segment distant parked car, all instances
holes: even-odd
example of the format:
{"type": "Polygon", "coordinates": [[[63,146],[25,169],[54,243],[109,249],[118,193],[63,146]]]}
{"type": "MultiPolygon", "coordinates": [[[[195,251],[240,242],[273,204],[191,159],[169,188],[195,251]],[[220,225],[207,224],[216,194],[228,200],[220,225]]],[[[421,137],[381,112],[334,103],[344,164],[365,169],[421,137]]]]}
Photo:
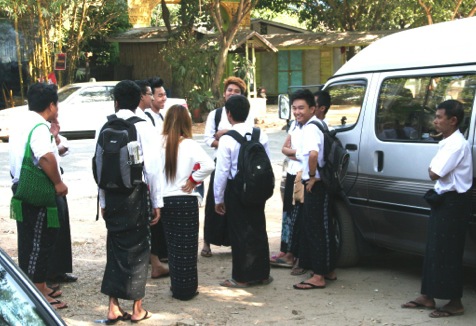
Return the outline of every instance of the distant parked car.
{"type": "MultiPolygon", "coordinates": [[[[95,132],[106,119],[106,116],[114,113],[114,102],[112,96],[113,88],[119,81],[107,81],[103,82],[91,82],[70,84],[59,89],[58,93],[59,97],[59,119],[61,126],[61,134],[71,139],[76,138],[94,138],[95,132]]],[[[15,123],[21,123],[21,115],[28,110],[28,105],[11,108],[0,111],[0,139],[7,142],[10,135],[10,131],[15,127],[15,123]]],[[[181,104],[187,106],[185,99],[172,98],[168,98],[165,104],[164,113],[172,104],[181,104]]]]}
{"type": "Polygon", "coordinates": [[[50,326],[59,325],[66,325],[66,324],[28,278],[5,252],[0,247],[0,325],[46,325],[50,326]]]}

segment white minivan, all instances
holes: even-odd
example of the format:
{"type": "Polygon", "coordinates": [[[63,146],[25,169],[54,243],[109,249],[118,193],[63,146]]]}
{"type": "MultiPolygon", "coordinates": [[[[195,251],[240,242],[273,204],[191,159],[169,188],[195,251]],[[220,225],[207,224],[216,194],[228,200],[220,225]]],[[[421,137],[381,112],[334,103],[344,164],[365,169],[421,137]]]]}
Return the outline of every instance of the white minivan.
{"type": "MultiPolygon", "coordinates": [[[[324,88],[331,94],[332,105],[326,119],[337,131],[337,135],[350,154],[350,162],[345,182],[345,195],[338,199],[335,206],[340,253],[339,266],[348,266],[356,263],[362,253],[361,244],[366,242],[396,250],[419,254],[423,254],[425,248],[427,223],[430,209],[423,197],[424,193],[434,186],[427,173],[430,161],[437,151],[441,136],[436,133],[433,123],[436,106],[444,100],[455,99],[464,103],[465,119],[461,127],[472,148],[474,170],[476,157],[474,141],[475,135],[476,43],[470,37],[476,33],[476,17],[431,25],[401,32],[382,38],[361,51],[344,65],[325,83],[324,88]]],[[[476,220],[473,214],[468,230],[464,260],[467,265],[476,266],[476,220]]],[[[476,191],[472,188],[473,208],[476,208],[476,191]]]]}

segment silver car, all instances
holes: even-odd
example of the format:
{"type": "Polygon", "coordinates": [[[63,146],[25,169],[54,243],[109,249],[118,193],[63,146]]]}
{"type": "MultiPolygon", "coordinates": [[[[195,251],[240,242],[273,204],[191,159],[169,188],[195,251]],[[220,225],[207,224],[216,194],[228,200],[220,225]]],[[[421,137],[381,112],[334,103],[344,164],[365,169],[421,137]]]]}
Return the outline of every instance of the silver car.
{"type": "Polygon", "coordinates": [[[66,324],[23,272],[18,267],[8,255],[0,247],[0,325],[46,325],[50,326],[57,325],[66,325],[66,324]]]}

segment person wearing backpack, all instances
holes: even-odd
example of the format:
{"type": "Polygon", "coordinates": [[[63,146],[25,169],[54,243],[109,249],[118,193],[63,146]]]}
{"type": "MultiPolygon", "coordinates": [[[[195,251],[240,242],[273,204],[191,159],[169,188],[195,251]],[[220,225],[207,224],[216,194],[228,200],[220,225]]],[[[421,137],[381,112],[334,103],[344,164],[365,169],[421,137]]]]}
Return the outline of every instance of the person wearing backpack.
{"type": "Polygon", "coordinates": [[[218,147],[214,185],[215,210],[222,218],[226,217],[232,251],[232,277],[220,283],[223,287],[243,288],[258,285],[265,285],[271,283],[268,239],[266,231],[265,206],[266,201],[272,194],[274,186],[274,177],[269,157],[268,138],[265,133],[244,123],[248,115],[250,107],[248,99],[242,95],[233,95],[225,102],[226,115],[232,127],[230,131],[221,137],[218,147]],[[247,173],[251,173],[246,163],[252,164],[257,159],[261,160],[254,174],[264,176],[258,183],[254,182],[247,173]],[[249,152],[244,153],[243,148],[249,148],[249,152]],[[245,181],[253,184],[247,188],[245,181]],[[242,159],[248,155],[248,160],[242,159]],[[264,171],[264,175],[259,173],[264,171]]]}
{"type": "Polygon", "coordinates": [[[114,323],[121,320],[130,320],[134,322],[150,318],[151,314],[142,307],[142,299],[145,295],[145,289],[150,251],[150,235],[149,226],[157,223],[160,217],[159,201],[160,197],[160,165],[161,159],[157,134],[152,124],[137,117],[134,113],[139,103],[141,94],[139,86],[130,80],[123,80],[116,85],[113,92],[116,115],[108,116],[108,122],[96,133],[97,143],[96,155],[93,161],[93,171],[99,187],[99,201],[102,216],[105,221],[107,230],[107,261],[100,291],[109,297],[109,305],[106,323],[114,323]],[[119,304],[119,299],[133,300],[132,314],[125,312],[119,304]],[[126,154],[130,158],[123,163],[122,149],[117,155],[114,151],[124,138],[126,144],[126,154]],[[150,213],[147,193],[149,187],[150,199],[153,214],[150,213]],[[101,163],[107,166],[104,170],[101,163]],[[120,138],[113,138],[120,134],[120,138]]]}
{"type": "Polygon", "coordinates": [[[301,290],[321,289],[326,286],[325,279],[337,279],[334,272],[336,261],[336,254],[335,231],[328,213],[329,197],[320,176],[318,166],[322,167],[324,163],[324,136],[315,123],[319,123],[315,115],[316,105],[314,96],[310,90],[304,89],[293,93],[291,97],[292,108],[296,111],[296,120],[302,127],[302,141],[295,156],[301,161],[303,170],[302,179],[305,186],[303,210],[301,229],[299,257],[299,266],[312,271],[311,278],[294,285],[294,289],[301,290]]]}
{"type": "MultiPolygon", "coordinates": [[[[201,252],[201,257],[211,257],[212,255],[210,244],[221,246],[230,246],[227,228],[226,219],[224,219],[215,212],[215,204],[213,190],[214,177],[215,173],[213,172],[210,177],[205,206],[204,233],[204,240],[201,252]]],[[[220,138],[232,128],[228,120],[225,108],[221,107],[210,112],[207,118],[204,134],[204,140],[207,145],[217,150],[220,138]]],[[[225,103],[231,96],[238,95],[244,95],[246,92],[246,83],[239,77],[232,76],[224,80],[224,97],[225,103]]],[[[251,127],[254,125],[254,118],[252,114],[248,114],[245,123],[251,127]]]]}

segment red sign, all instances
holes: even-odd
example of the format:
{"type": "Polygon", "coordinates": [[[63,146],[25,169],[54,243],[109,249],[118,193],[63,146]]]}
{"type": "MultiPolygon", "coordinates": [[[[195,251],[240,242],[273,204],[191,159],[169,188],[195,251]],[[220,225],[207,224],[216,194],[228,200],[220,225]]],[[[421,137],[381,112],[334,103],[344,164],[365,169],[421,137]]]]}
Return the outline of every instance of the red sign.
{"type": "Polygon", "coordinates": [[[64,53],[57,53],[55,58],[54,67],[55,70],[65,70],[66,68],[66,54],[64,53]]]}

